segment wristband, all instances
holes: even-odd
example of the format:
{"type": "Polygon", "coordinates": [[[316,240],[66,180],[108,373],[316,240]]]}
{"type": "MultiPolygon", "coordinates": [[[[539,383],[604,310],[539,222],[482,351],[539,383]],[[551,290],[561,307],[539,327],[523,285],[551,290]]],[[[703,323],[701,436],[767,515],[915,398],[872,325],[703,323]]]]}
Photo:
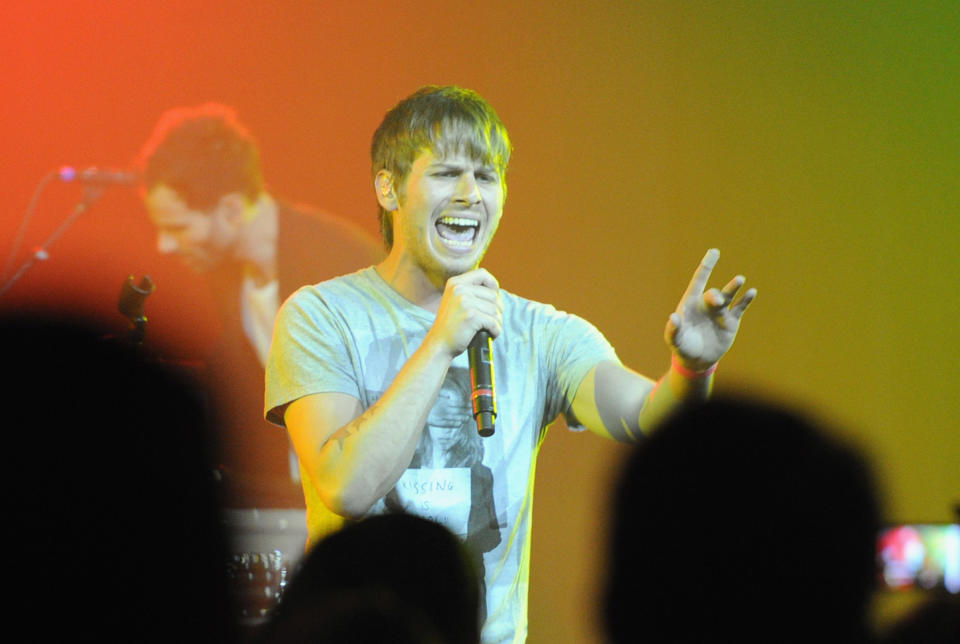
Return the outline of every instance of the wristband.
{"type": "Polygon", "coordinates": [[[682,365],[675,354],[672,354],[671,359],[672,367],[682,376],[688,379],[704,378],[713,374],[717,370],[718,363],[714,363],[713,365],[702,371],[694,371],[682,365]]]}

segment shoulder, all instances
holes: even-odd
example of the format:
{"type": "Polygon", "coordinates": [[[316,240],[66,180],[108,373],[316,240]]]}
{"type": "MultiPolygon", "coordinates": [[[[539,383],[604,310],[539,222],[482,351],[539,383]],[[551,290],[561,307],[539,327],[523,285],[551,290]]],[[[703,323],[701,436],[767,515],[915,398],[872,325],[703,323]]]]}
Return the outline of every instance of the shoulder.
{"type": "Polygon", "coordinates": [[[338,276],[313,284],[303,286],[298,289],[288,298],[287,303],[292,305],[309,306],[314,306],[324,302],[350,301],[357,298],[361,298],[368,293],[374,280],[371,279],[371,273],[376,270],[372,267],[367,267],[348,274],[338,276]]]}
{"type": "Polygon", "coordinates": [[[284,298],[303,284],[314,284],[335,276],[347,274],[378,263],[384,254],[380,243],[354,223],[327,213],[301,206],[295,207],[278,202],[277,265],[281,294],[284,298]]]}
{"type": "Polygon", "coordinates": [[[346,335],[355,320],[361,319],[368,306],[363,299],[368,279],[365,273],[372,268],[333,278],[316,284],[302,286],[291,294],[281,306],[275,322],[274,345],[291,337],[299,338],[303,344],[313,344],[323,337],[331,338],[346,335]]]}
{"type": "Polygon", "coordinates": [[[606,354],[613,351],[607,340],[595,326],[583,317],[558,309],[552,305],[522,297],[501,289],[501,299],[504,305],[504,329],[512,336],[553,348],[562,347],[576,351],[598,350],[606,354]]]}
{"type": "Polygon", "coordinates": [[[345,243],[363,249],[373,258],[378,258],[382,253],[382,245],[380,241],[352,221],[325,211],[301,204],[291,204],[284,202],[278,202],[278,222],[279,236],[303,243],[313,237],[339,244],[345,243]],[[304,239],[305,234],[308,238],[304,239]]]}
{"type": "Polygon", "coordinates": [[[571,319],[581,319],[576,316],[556,308],[552,305],[520,296],[501,288],[500,293],[506,315],[530,321],[531,323],[540,322],[544,323],[559,322],[571,319]]]}

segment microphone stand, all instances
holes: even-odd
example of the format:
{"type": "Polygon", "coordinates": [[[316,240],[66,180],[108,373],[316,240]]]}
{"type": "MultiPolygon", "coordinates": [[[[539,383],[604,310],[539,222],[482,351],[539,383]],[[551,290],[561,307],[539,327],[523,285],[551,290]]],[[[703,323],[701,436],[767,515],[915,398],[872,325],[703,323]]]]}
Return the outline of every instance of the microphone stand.
{"type": "Polygon", "coordinates": [[[81,199],[67,218],[42,245],[36,248],[13,276],[0,289],[0,298],[4,295],[14,283],[20,279],[26,271],[30,269],[36,261],[45,261],[50,258],[48,249],[78,218],[91,208],[103,193],[103,187],[91,184],[84,186],[84,191],[81,199]]]}

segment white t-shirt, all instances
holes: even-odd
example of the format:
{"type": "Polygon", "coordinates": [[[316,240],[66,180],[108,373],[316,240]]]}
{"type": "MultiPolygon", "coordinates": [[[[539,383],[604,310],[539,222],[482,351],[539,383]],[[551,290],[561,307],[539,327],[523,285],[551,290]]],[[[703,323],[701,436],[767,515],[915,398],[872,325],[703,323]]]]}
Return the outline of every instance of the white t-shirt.
{"type": "MultiPolygon", "coordinates": [[[[495,435],[481,439],[471,413],[469,364],[466,352],[454,359],[410,465],[393,490],[374,506],[372,513],[401,509],[439,521],[461,537],[475,556],[485,584],[483,643],[524,642],[526,634],[531,525],[535,458],[548,425],[566,411],[584,376],[601,360],[618,360],[612,347],[594,327],[581,318],[500,290],[503,306],[503,332],[493,343],[497,407],[495,435]]],[[[284,408],[295,399],[314,393],[344,393],[358,398],[365,410],[377,401],[430,330],[436,315],[405,300],[371,268],[298,290],[281,308],[266,371],[266,417],[281,426],[284,408]]],[[[343,524],[343,519],[331,513],[319,498],[306,471],[301,470],[311,543],[343,524]]]]}
{"type": "Polygon", "coordinates": [[[242,321],[245,334],[255,351],[262,365],[266,365],[273,329],[274,321],[279,308],[278,287],[278,280],[274,280],[258,288],[250,276],[245,276],[241,288],[241,309],[242,321]]]}

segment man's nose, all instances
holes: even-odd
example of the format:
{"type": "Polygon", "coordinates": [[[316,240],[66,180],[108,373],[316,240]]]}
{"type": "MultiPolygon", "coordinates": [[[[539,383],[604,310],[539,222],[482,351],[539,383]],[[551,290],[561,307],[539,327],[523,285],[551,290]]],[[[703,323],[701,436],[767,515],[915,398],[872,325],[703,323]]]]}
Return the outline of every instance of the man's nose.
{"type": "Polygon", "coordinates": [[[454,198],[454,201],[466,204],[475,204],[480,202],[480,194],[477,182],[472,172],[464,172],[459,178],[454,198]]]}

